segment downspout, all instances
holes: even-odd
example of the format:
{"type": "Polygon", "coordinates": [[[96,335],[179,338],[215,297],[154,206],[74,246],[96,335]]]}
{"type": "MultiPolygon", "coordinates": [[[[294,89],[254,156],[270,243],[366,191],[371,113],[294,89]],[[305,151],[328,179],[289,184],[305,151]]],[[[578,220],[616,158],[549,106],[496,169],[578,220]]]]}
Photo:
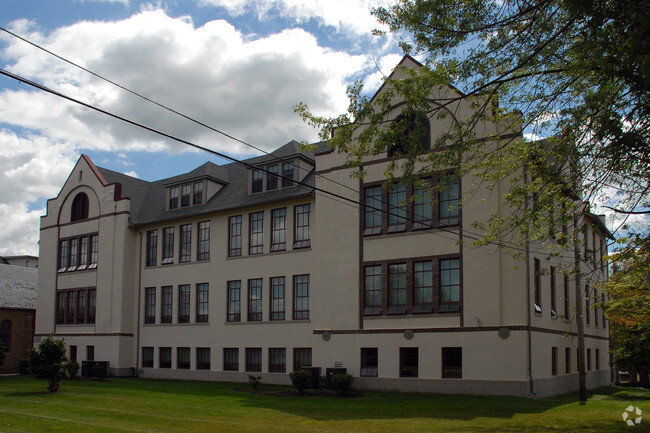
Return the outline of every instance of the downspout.
{"type": "Polygon", "coordinates": [[[138,243],[139,247],[137,250],[138,252],[138,267],[137,271],[138,275],[137,292],[137,308],[135,329],[136,343],[136,360],[134,374],[135,378],[139,376],[140,340],[140,324],[141,304],[142,268],[142,243],[143,235],[132,223],[129,216],[129,227],[138,233],[139,237],[138,243]]]}
{"type": "MultiPolygon", "coordinates": [[[[531,289],[530,254],[528,233],[526,233],[525,238],[526,262],[526,315],[527,327],[526,325],[527,333],[527,347],[528,351],[527,368],[529,387],[529,391],[532,396],[536,395],[534,388],[534,381],[532,371],[532,329],[531,306],[531,289]]],[[[527,175],[527,164],[524,164],[524,182],[528,182],[527,175]]],[[[525,207],[527,210],[529,205],[528,200],[528,196],[525,199],[525,207]]]]}

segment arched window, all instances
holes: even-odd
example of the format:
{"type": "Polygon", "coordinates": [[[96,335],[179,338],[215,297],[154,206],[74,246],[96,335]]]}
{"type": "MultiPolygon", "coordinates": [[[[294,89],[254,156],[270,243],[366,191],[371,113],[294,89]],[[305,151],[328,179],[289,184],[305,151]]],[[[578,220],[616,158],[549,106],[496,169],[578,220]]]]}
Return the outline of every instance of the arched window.
{"type": "Polygon", "coordinates": [[[1,322],[0,327],[0,342],[4,347],[4,351],[9,354],[11,347],[11,329],[12,325],[10,320],[6,319],[1,322]]]}
{"type": "Polygon", "coordinates": [[[71,221],[76,221],[86,219],[88,218],[89,208],[89,201],[87,195],[84,193],[79,193],[74,199],[72,205],[71,217],[71,221]]]}
{"type": "Polygon", "coordinates": [[[420,153],[430,149],[430,144],[431,136],[429,119],[425,113],[406,113],[398,116],[391,124],[391,128],[396,132],[397,136],[394,143],[388,146],[388,156],[402,156],[414,151],[420,153]],[[419,147],[414,150],[409,141],[415,136],[419,147]]]}

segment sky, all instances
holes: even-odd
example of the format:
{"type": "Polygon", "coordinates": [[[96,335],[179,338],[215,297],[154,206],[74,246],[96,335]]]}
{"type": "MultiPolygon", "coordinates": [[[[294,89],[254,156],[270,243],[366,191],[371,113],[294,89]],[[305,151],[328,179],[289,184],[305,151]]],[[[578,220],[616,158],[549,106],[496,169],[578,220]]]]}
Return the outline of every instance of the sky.
{"type": "MultiPolygon", "coordinates": [[[[380,27],[369,11],[385,0],[175,0],[151,2],[131,0],[1,0],[0,5],[0,26],[19,36],[128,89],[266,151],[271,151],[292,140],[317,141],[317,132],[294,113],[292,107],[303,101],[316,114],[330,116],[344,112],[347,106],[346,87],[359,79],[372,92],[403,56],[393,36],[373,37],[372,30],[380,27]]],[[[223,164],[223,160],[93,111],[0,75],[0,233],[0,255],[38,255],[40,216],[45,215],[47,199],[56,197],[81,154],[87,154],[96,165],[150,181],[185,173],[208,161],[223,164]]],[[[183,139],[238,158],[257,156],[261,152],[172,114],[51,55],[7,33],[0,30],[0,68],[97,107],[183,139]]]]}

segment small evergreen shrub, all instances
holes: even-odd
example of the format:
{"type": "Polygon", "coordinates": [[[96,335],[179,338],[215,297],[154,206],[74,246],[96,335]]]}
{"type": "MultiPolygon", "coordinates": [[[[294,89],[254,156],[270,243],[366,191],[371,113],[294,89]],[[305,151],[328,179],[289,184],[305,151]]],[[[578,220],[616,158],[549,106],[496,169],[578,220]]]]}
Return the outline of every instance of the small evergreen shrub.
{"type": "Polygon", "coordinates": [[[249,375],[248,378],[249,378],[249,382],[253,388],[254,391],[257,391],[261,383],[262,378],[261,376],[249,375]]]}
{"type": "Polygon", "coordinates": [[[350,389],[351,385],[353,381],[353,376],[349,374],[341,373],[332,375],[332,383],[334,386],[342,395],[346,395],[350,389]]]}
{"type": "Polygon", "coordinates": [[[289,373],[292,384],[296,387],[300,394],[303,394],[305,389],[308,387],[311,381],[311,375],[308,371],[304,370],[297,370],[289,373]]]}

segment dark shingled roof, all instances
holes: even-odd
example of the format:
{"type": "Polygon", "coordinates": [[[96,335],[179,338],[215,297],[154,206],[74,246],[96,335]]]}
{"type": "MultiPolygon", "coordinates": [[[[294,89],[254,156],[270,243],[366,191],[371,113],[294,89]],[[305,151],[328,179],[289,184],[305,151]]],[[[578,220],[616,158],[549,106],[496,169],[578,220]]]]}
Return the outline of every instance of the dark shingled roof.
{"type": "MultiPolygon", "coordinates": [[[[313,170],[303,179],[302,184],[258,194],[248,194],[249,169],[240,163],[233,163],[220,166],[210,162],[206,163],[190,172],[154,182],[149,182],[135,178],[100,167],[96,167],[108,183],[120,183],[122,187],[122,197],[131,199],[131,222],[139,225],[204,214],[279,201],[305,196],[312,194],[315,183],[313,170]],[[166,211],[167,194],[166,186],[196,179],[205,179],[211,180],[224,186],[203,204],[166,211]]],[[[244,160],[246,164],[257,166],[277,161],[300,157],[314,161],[314,152],[301,150],[299,142],[291,141],[270,154],[244,160]]]]}
{"type": "Polygon", "coordinates": [[[38,276],[38,269],[36,268],[0,264],[0,308],[23,309],[36,309],[36,299],[38,276]]]}

